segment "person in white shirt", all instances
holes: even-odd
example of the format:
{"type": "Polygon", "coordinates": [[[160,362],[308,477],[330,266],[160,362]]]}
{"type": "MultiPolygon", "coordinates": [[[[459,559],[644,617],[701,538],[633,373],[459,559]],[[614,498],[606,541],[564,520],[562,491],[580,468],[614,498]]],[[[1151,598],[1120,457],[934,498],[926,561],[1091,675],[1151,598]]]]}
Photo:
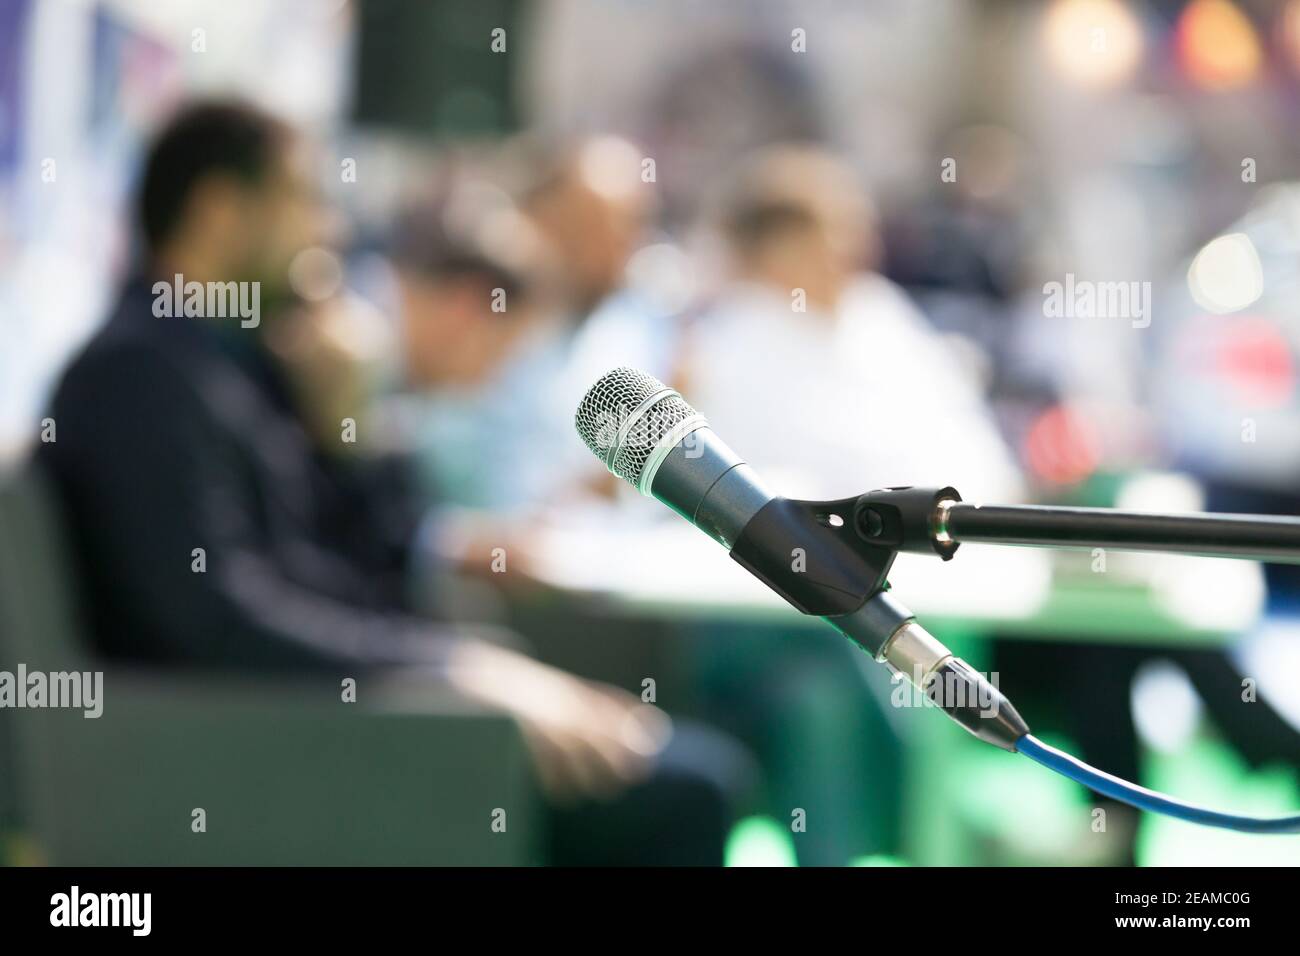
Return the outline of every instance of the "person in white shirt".
{"type": "Polygon", "coordinates": [[[874,255],[875,238],[870,203],[849,169],[831,155],[811,147],[783,146],[763,151],[744,167],[723,199],[720,225],[729,260],[727,283],[692,332],[686,366],[690,400],[726,441],[778,490],[793,497],[837,498],[892,485],[953,485],[969,500],[1014,500],[1021,491],[1020,475],[985,403],[977,380],[896,284],[867,268],[874,255]]]}

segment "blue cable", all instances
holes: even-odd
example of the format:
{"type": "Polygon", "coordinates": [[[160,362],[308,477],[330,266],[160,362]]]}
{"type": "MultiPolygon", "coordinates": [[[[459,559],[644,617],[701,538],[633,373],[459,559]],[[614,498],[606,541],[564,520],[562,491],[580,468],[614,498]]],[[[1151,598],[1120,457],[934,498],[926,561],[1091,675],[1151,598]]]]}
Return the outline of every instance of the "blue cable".
{"type": "Polygon", "coordinates": [[[1040,764],[1084,785],[1093,791],[1137,808],[1204,825],[1259,834],[1300,833],[1300,815],[1268,819],[1234,815],[1192,805],[1144,788],[1098,770],[1067,754],[1043,743],[1027,733],[1016,741],[1016,750],[1040,764]]]}

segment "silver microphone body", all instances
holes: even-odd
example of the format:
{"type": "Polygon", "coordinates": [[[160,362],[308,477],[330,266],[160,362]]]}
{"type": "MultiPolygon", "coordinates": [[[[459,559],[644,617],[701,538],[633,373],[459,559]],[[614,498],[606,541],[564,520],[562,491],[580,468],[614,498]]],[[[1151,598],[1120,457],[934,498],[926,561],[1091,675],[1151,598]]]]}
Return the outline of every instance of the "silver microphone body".
{"type": "Polygon", "coordinates": [[[716,541],[730,550],[745,527],[756,514],[775,497],[746,463],[707,426],[703,425],[679,441],[662,460],[647,482],[650,494],[688,520],[716,541]]]}

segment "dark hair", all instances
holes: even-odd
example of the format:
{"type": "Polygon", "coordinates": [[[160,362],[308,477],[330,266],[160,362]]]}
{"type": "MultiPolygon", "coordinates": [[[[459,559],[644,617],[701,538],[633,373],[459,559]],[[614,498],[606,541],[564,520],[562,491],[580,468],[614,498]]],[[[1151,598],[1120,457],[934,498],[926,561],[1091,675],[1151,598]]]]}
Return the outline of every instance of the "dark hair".
{"type": "Polygon", "coordinates": [[[511,203],[497,202],[481,203],[453,191],[411,202],[399,220],[393,234],[390,251],[393,261],[401,268],[414,274],[440,280],[455,279],[476,280],[495,288],[502,288],[509,297],[526,297],[536,292],[543,279],[542,254],[531,226],[511,203]]]}
{"type": "Polygon", "coordinates": [[[743,254],[751,254],[769,241],[792,231],[808,228],[817,224],[817,216],[809,206],[789,199],[759,197],[755,196],[738,203],[726,213],[723,225],[726,234],[735,248],[743,254]]]}
{"type": "Polygon", "coordinates": [[[836,155],[814,144],[793,142],[765,147],[745,158],[736,169],[728,170],[726,182],[719,185],[715,216],[717,224],[733,250],[743,256],[753,255],[773,240],[819,225],[833,208],[846,202],[869,205],[855,171],[836,155]]]}
{"type": "Polygon", "coordinates": [[[212,100],[191,104],[180,111],[159,131],[148,151],[138,191],[138,217],[144,240],[151,253],[170,237],[181,220],[195,187],[210,175],[231,175],[252,184],[260,181],[291,134],[285,123],[253,106],[237,101],[212,100]]]}

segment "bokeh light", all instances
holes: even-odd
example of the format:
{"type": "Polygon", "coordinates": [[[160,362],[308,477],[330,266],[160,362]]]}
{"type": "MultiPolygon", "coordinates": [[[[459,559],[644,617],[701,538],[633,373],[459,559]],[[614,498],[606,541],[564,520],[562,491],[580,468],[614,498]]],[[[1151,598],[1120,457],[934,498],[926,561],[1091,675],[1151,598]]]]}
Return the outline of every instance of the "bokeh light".
{"type": "Polygon", "coordinates": [[[1101,89],[1114,87],[1131,78],[1138,66],[1144,50],[1141,25],[1127,6],[1119,0],[1056,0],[1047,11],[1044,21],[1043,36],[1049,61],[1054,69],[1067,80],[1084,88],[1101,89]]]}
{"type": "Polygon", "coordinates": [[[1251,239],[1245,233],[1234,233],[1215,238],[1203,247],[1193,260],[1188,273],[1188,284],[1191,297],[1203,308],[1217,314],[1226,314],[1244,309],[1259,299],[1263,292],[1263,273],[1258,254],[1251,239]]]}
{"type": "Polygon", "coordinates": [[[1030,426],[1023,443],[1023,458],[1030,471],[1037,477],[1045,481],[1060,484],[1072,484],[1083,480],[1095,471],[1101,459],[1101,439],[1093,422],[1076,408],[1058,404],[1046,410],[1030,426]]]}
{"type": "Polygon", "coordinates": [[[1184,9],[1176,30],[1176,45],[1178,60],[1185,74],[1196,85],[1209,90],[1231,90],[1247,85],[1259,74],[1262,63],[1262,50],[1257,32],[1245,14],[1229,0],[1194,0],[1184,9]]]}

